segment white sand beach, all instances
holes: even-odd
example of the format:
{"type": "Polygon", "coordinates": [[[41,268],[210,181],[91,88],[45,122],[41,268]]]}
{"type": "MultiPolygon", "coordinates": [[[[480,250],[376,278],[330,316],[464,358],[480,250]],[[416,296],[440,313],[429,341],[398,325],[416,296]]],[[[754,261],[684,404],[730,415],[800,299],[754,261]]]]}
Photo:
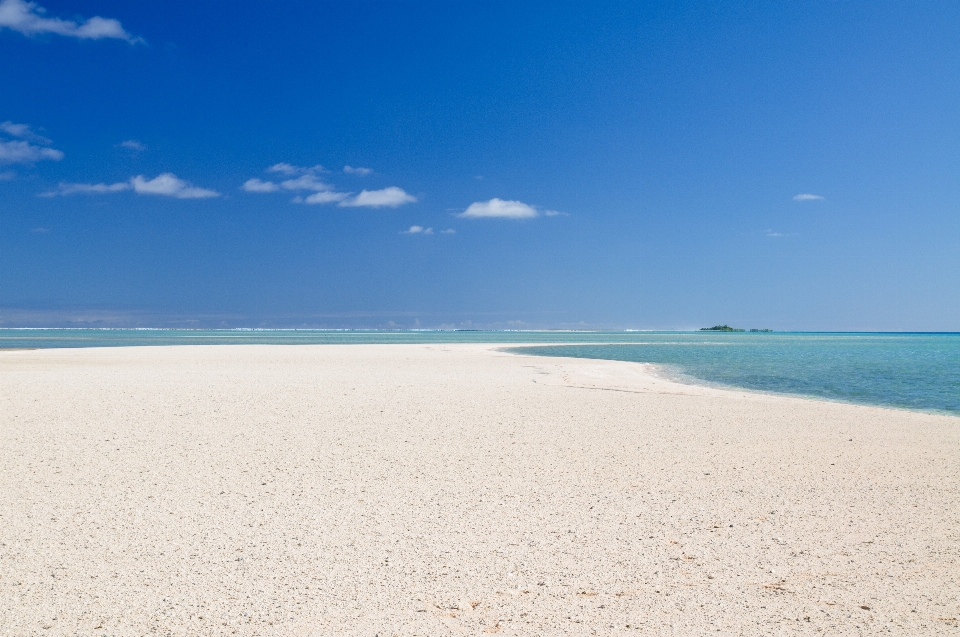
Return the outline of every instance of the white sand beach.
{"type": "Polygon", "coordinates": [[[681,385],[657,377],[649,366],[630,363],[519,356],[485,345],[251,345],[0,351],[0,635],[128,636],[135,635],[707,635],[939,635],[960,633],[960,418],[681,385]]]}

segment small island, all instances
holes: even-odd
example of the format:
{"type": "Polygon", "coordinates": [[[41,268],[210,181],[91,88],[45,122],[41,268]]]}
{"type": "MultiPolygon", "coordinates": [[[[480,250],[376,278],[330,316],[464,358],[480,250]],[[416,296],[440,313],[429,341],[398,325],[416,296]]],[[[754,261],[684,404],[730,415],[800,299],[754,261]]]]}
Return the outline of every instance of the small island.
{"type": "Polygon", "coordinates": [[[745,332],[745,329],[738,328],[734,328],[727,325],[716,325],[716,326],[704,328],[700,328],[700,331],[707,331],[730,332],[745,332]]]}

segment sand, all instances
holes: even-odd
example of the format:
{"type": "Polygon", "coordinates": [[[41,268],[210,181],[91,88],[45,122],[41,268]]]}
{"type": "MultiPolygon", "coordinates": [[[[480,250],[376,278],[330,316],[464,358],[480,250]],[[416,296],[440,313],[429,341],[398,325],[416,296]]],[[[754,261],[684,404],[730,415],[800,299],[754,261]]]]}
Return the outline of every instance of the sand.
{"type": "Polygon", "coordinates": [[[0,635],[636,635],[937,635],[960,633],[960,418],[681,385],[657,377],[655,368],[632,363],[518,356],[480,345],[122,347],[118,348],[0,352],[0,635]]]}

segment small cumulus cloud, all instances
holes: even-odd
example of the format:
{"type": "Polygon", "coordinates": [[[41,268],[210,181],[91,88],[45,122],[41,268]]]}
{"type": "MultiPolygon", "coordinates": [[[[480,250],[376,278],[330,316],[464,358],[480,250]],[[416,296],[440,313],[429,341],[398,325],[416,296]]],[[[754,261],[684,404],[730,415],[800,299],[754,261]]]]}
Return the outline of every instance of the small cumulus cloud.
{"type": "Polygon", "coordinates": [[[197,199],[219,197],[219,193],[213,190],[193,186],[190,182],[180,179],[171,173],[164,173],[150,180],[146,179],[141,175],[132,178],[130,182],[135,192],[142,194],[168,196],[181,199],[197,199]]]}
{"type": "Polygon", "coordinates": [[[293,175],[298,173],[298,168],[290,164],[286,163],[277,163],[268,168],[267,167],[267,172],[284,174],[285,175],[293,175]]]}
{"type": "Polygon", "coordinates": [[[343,193],[332,191],[321,191],[308,196],[303,199],[303,203],[312,204],[323,204],[337,202],[341,201],[347,197],[349,193],[343,193]]]}
{"type": "Polygon", "coordinates": [[[407,230],[402,232],[402,234],[424,234],[428,235],[433,234],[433,229],[430,227],[425,227],[417,225],[413,225],[407,230]]]}
{"type": "Polygon", "coordinates": [[[505,200],[494,198],[485,202],[474,202],[463,212],[457,216],[467,218],[493,218],[524,219],[536,217],[539,213],[535,207],[519,201],[505,200]]]}
{"type": "MultiPolygon", "coordinates": [[[[310,195],[297,195],[290,201],[294,203],[323,204],[337,203],[344,207],[394,207],[417,201],[415,197],[396,187],[389,187],[379,190],[364,190],[355,196],[348,192],[341,192],[318,176],[322,173],[330,173],[320,165],[309,167],[301,167],[286,163],[278,163],[267,168],[267,172],[289,177],[279,182],[261,180],[256,178],[248,179],[241,188],[247,192],[264,193],[276,192],[281,189],[293,191],[313,191],[310,195]]],[[[344,166],[344,172],[348,174],[367,175],[372,173],[372,169],[344,166]]]]}
{"type": "Polygon", "coordinates": [[[332,190],[332,186],[321,180],[312,173],[307,173],[293,179],[284,180],[280,185],[287,190],[310,190],[318,192],[332,190]]]}
{"type": "Polygon", "coordinates": [[[136,152],[141,152],[146,150],[147,146],[139,141],[138,140],[130,139],[131,140],[126,140],[118,144],[119,147],[136,152]]]}
{"type": "Polygon", "coordinates": [[[96,16],[81,22],[48,17],[45,9],[36,3],[23,0],[0,0],[0,29],[5,27],[29,36],[48,33],[81,39],[120,39],[132,43],[143,42],[142,38],[134,37],[126,31],[118,20],[96,16]]]}
{"type": "Polygon", "coordinates": [[[199,199],[217,197],[221,194],[213,190],[196,187],[187,181],[180,179],[171,173],[164,173],[152,179],[147,179],[142,175],[136,176],[127,181],[112,184],[100,183],[93,184],[75,183],[61,183],[56,190],[39,194],[44,197],[65,196],[77,194],[108,194],[132,190],[139,194],[167,196],[182,199],[199,199]]]}
{"type": "Polygon", "coordinates": [[[34,132],[28,124],[18,124],[11,121],[0,122],[0,130],[8,135],[45,145],[50,145],[53,141],[34,132]]]}
{"type": "Polygon", "coordinates": [[[132,187],[130,182],[120,182],[112,184],[99,183],[95,184],[73,183],[60,183],[57,190],[39,194],[43,197],[64,196],[75,194],[105,194],[130,190],[132,187]]]}
{"type": "Polygon", "coordinates": [[[19,140],[11,141],[6,141],[0,140],[0,164],[33,164],[39,161],[46,160],[59,161],[64,158],[64,153],[59,150],[51,148],[39,146],[26,141],[19,140]]]}
{"type": "Polygon", "coordinates": [[[255,178],[251,178],[243,184],[242,189],[248,192],[254,192],[261,193],[274,192],[279,190],[279,186],[273,182],[265,181],[255,178]]]}
{"type": "Polygon", "coordinates": [[[357,195],[348,199],[343,200],[339,205],[345,207],[371,207],[375,208],[384,207],[397,207],[403,204],[417,202],[416,198],[398,187],[393,186],[378,190],[369,191],[364,189],[357,195]]]}
{"type": "Polygon", "coordinates": [[[272,166],[267,169],[267,172],[283,174],[289,176],[304,174],[315,174],[329,172],[321,165],[316,165],[312,167],[302,167],[283,162],[272,165],[272,166]]]}
{"type": "Polygon", "coordinates": [[[807,193],[803,193],[793,196],[792,199],[794,201],[813,201],[824,200],[824,197],[819,195],[807,193]]]}
{"type": "Polygon", "coordinates": [[[441,231],[441,234],[456,234],[456,230],[451,228],[450,229],[446,229],[441,231]]]}
{"type": "MultiPolygon", "coordinates": [[[[318,174],[328,172],[320,165],[309,167],[302,167],[282,162],[271,166],[265,171],[289,177],[279,183],[252,178],[243,183],[242,189],[248,192],[261,193],[275,192],[281,189],[296,191],[312,191],[316,193],[333,192],[333,187],[319,178],[318,174]]],[[[306,198],[308,203],[321,203],[322,197],[318,198],[312,196],[306,198]]],[[[348,193],[336,193],[337,197],[327,201],[339,201],[346,197],[348,193]]],[[[299,196],[294,199],[295,203],[302,203],[305,199],[299,196]]]]}
{"type": "Polygon", "coordinates": [[[5,121],[0,124],[0,133],[17,139],[0,139],[0,164],[33,164],[39,161],[46,160],[59,161],[65,156],[62,151],[49,147],[51,140],[34,132],[28,124],[19,124],[9,121],[5,121]]]}

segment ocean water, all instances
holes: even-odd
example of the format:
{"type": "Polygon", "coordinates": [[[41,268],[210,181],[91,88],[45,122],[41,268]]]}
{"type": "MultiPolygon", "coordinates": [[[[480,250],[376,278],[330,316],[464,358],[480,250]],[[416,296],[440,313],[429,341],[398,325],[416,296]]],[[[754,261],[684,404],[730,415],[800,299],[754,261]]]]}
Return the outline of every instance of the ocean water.
{"type": "Polygon", "coordinates": [[[618,360],[659,364],[664,373],[680,381],[807,396],[855,403],[895,407],[960,415],[960,333],[724,333],[702,332],[544,332],[308,330],[150,330],[102,329],[0,329],[0,349],[21,348],[256,344],[500,343],[516,345],[508,351],[540,355],[618,360]]]}
{"type": "Polygon", "coordinates": [[[88,347],[251,344],[384,344],[457,343],[614,343],[635,338],[637,332],[503,331],[435,330],[348,330],[238,329],[216,330],[160,329],[31,329],[0,329],[0,349],[19,348],[65,348],[88,347]]]}
{"type": "Polygon", "coordinates": [[[532,354],[654,363],[660,365],[667,375],[684,382],[705,382],[713,385],[806,396],[862,404],[902,408],[960,415],[960,334],[804,333],[716,333],[654,334],[644,334],[642,342],[540,346],[513,350],[532,354]]]}

